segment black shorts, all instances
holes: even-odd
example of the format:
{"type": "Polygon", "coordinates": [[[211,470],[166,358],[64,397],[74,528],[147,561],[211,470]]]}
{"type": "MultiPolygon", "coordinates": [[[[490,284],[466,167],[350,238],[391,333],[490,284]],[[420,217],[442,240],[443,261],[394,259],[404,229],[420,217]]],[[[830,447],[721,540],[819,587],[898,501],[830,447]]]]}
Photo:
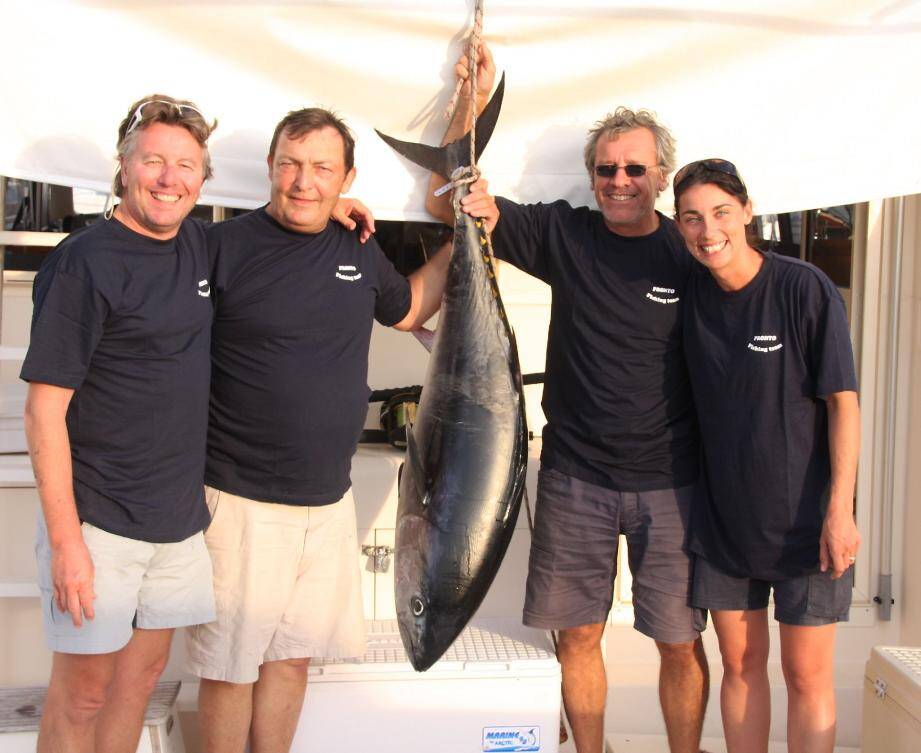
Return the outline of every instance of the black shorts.
{"type": "Polygon", "coordinates": [[[854,577],[853,566],[849,567],[839,579],[833,579],[831,570],[798,576],[783,580],[767,581],[730,575],[698,556],[695,563],[692,599],[694,606],[715,611],[758,610],[767,608],[771,589],[774,593],[774,617],[780,623],[803,626],[819,626],[848,620],[854,577]]]}

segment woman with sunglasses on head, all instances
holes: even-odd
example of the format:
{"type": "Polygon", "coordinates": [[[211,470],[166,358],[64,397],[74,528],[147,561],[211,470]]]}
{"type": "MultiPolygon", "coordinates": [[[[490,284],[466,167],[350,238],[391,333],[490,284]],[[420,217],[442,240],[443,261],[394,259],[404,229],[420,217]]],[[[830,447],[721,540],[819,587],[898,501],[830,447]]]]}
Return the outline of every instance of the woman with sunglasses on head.
{"type": "Polygon", "coordinates": [[[684,324],[684,342],[703,445],[702,470],[693,509],[688,546],[697,555],[691,605],[711,610],[724,665],[721,707],[728,753],[767,753],[770,722],[770,689],[767,672],[769,641],[767,607],[773,589],[775,618],[780,624],[781,661],[788,692],[788,749],[793,753],[832,753],[835,734],[833,657],[836,622],[847,620],[859,537],[852,514],[859,439],[859,414],[853,358],[844,303],[833,283],[819,269],[802,261],[757,250],[747,241],[746,226],[752,221],[752,208],[744,183],[732,163],[716,159],[693,162],[676,173],[674,184],[676,219],[692,256],[702,265],[688,283],[684,324]]]}

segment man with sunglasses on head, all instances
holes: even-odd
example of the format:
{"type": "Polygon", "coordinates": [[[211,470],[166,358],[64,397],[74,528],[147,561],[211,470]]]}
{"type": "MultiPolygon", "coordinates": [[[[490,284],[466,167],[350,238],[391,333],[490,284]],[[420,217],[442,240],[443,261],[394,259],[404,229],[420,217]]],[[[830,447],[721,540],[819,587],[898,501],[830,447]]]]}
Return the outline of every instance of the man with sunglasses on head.
{"type": "Polygon", "coordinates": [[[211,170],[207,140],[214,128],[191,103],[156,94],[133,104],[119,127],[114,194],[122,198],[111,217],[71,234],[47,257],[35,280],[31,341],[20,377],[29,382],[25,426],[42,509],[36,545],[47,644],[54,653],[50,683],[39,732],[38,751],[129,753],[137,749],[148,698],[165,666],[174,628],[214,619],[210,559],[201,533],[209,521],[202,486],[207,425],[212,310],[204,227],[187,219],[211,170]]]}
{"type": "MultiPolygon", "coordinates": [[[[673,222],[655,210],[655,201],[674,166],[674,139],[650,112],[620,108],[592,128],[583,155],[598,209],[574,208],[564,201],[526,206],[489,195],[481,179],[461,204],[464,212],[484,219],[493,236],[495,255],[552,286],[552,303],[542,406],[546,416],[523,622],[534,627],[559,630],[558,655],[561,664],[563,700],[579,753],[602,753],[607,682],[600,644],[612,601],[619,534],[626,535],[633,582],[634,628],[654,639],[661,655],[659,692],[671,753],[698,753],[709,680],[700,634],[706,623],[706,612],[690,608],[691,562],[683,546],[698,465],[698,433],[681,340],[681,304],[692,261],[673,222]]],[[[484,109],[496,74],[491,55],[485,45],[478,61],[476,108],[484,109]]],[[[444,142],[454,141],[469,128],[471,97],[467,83],[444,142]]],[[[454,222],[448,197],[436,198],[432,192],[446,182],[445,176],[432,176],[427,209],[444,222],[454,222]]],[[[459,78],[467,78],[466,55],[455,68],[459,78]]]]}

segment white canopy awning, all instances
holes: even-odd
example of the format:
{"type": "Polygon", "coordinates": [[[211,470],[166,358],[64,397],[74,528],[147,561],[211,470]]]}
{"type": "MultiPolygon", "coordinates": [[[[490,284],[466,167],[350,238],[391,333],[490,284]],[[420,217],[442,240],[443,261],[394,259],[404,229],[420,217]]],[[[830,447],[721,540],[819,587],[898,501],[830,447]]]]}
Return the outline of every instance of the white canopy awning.
{"type": "MultiPolygon", "coordinates": [[[[660,3],[613,0],[486,0],[485,35],[508,82],[503,112],[481,165],[495,192],[527,202],[565,197],[576,203],[592,203],[580,152],[591,123],[621,104],[655,110],[678,138],[679,163],[719,155],[735,162],[745,176],[759,213],[787,211],[921,192],[921,98],[917,95],[921,61],[921,3],[908,0],[771,0],[676,0],[660,3]]],[[[273,126],[289,109],[315,104],[334,107],[356,131],[358,177],[352,190],[382,218],[422,219],[426,174],[397,156],[372,133],[375,127],[402,139],[439,143],[445,126],[441,114],[453,88],[453,66],[471,21],[473,0],[348,0],[319,2],[242,2],[238,0],[35,0],[3,3],[0,38],[3,109],[0,118],[0,175],[106,190],[112,175],[116,127],[132,100],[157,91],[193,100],[221,123],[212,140],[216,177],[205,188],[204,202],[252,208],[267,199],[266,152],[273,126]]],[[[670,195],[663,195],[660,208],[668,212],[670,195]]]]}

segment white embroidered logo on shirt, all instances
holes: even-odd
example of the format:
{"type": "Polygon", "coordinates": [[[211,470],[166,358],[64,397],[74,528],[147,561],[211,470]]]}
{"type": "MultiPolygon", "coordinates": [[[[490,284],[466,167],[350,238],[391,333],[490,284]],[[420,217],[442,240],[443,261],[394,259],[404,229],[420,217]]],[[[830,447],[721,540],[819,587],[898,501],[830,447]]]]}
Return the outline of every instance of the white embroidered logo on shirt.
{"type": "Polygon", "coordinates": [[[776,335],[757,335],[752,338],[753,341],[748,343],[748,349],[753,351],[766,353],[776,351],[782,348],[783,344],[777,341],[778,339],[776,335]]]}
{"type": "Polygon", "coordinates": [[[338,270],[335,276],[340,279],[352,282],[359,280],[363,275],[359,272],[358,272],[356,267],[352,265],[339,265],[338,270]]]}
{"type": "Polygon", "coordinates": [[[204,297],[210,297],[210,287],[208,279],[204,279],[198,282],[198,295],[204,297]]]}
{"type": "Polygon", "coordinates": [[[670,288],[658,286],[653,286],[650,292],[646,293],[646,298],[660,304],[672,304],[676,303],[681,299],[675,295],[676,291],[674,288],[670,288]]]}

